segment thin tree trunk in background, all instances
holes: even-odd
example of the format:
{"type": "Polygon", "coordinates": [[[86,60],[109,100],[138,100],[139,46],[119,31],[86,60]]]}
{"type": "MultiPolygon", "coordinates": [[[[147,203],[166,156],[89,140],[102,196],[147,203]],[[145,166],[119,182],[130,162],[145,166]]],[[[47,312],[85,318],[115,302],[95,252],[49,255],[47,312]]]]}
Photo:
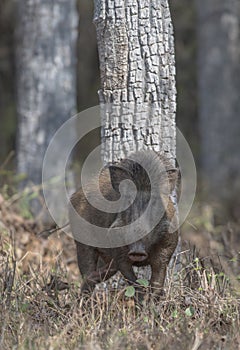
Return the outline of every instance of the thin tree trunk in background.
{"type": "Polygon", "coordinates": [[[14,47],[14,10],[14,0],[1,0],[0,3],[0,125],[1,123],[0,132],[0,165],[8,158],[9,152],[14,149],[15,134],[16,128],[15,108],[13,99],[14,97],[14,59],[13,55],[14,47]]]}
{"type": "Polygon", "coordinates": [[[239,155],[240,143],[240,4],[239,0],[196,0],[196,4],[198,15],[198,36],[199,40],[198,57],[199,105],[200,130],[201,136],[202,158],[203,174],[206,175],[210,191],[215,198],[220,199],[228,200],[239,197],[240,181],[240,159],[239,155]]]}
{"type": "Polygon", "coordinates": [[[78,8],[80,15],[79,28],[78,49],[78,110],[81,111],[87,108],[94,106],[98,104],[98,97],[95,91],[99,89],[99,81],[100,79],[99,74],[98,59],[97,54],[96,33],[94,25],[92,22],[93,5],[94,6],[93,2],[89,0],[78,0],[78,8]]]}
{"type": "Polygon", "coordinates": [[[174,44],[173,29],[167,0],[130,0],[126,1],[120,0],[95,0],[95,12],[94,21],[96,25],[101,77],[101,88],[99,92],[100,102],[102,106],[102,139],[103,143],[102,150],[104,164],[120,159],[137,150],[145,149],[162,150],[175,166],[176,148],[176,128],[175,123],[176,101],[174,44]]]}
{"type": "Polygon", "coordinates": [[[57,0],[53,2],[46,0],[22,0],[17,3],[18,9],[18,21],[16,35],[17,99],[18,130],[17,151],[17,172],[27,174],[27,183],[41,184],[42,164],[45,151],[55,131],[72,115],[76,112],[76,47],[78,18],[75,0],[57,0]]]}

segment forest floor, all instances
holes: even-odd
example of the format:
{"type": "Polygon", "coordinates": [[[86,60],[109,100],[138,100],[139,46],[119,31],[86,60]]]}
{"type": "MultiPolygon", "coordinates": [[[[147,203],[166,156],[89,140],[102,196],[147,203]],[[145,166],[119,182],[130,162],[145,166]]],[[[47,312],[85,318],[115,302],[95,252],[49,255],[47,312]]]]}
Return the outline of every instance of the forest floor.
{"type": "Polygon", "coordinates": [[[235,222],[227,222],[223,225],[214,224],[214,209],[208,205],[196,206],[182,229],[183,242],[182,267],[176,277],[172,272],[165,286],[165,294],[158,302],[150,297],[140,306],[130,297],[125,296],[126,289],[111,291],[97,290],[91,298],[87,299],[79,296],[80,278],[76,262],[75,246],[73,240],[62,232],[56,232],[46,238],[38,234],[42,228],[34,222],[14,197],[6,196],[3,189],[0,195],[0,349],[123,349],[177,349],[191,350],[214,349],[240,349],[240,241],[239,236],[240,224],[235,222]]]}

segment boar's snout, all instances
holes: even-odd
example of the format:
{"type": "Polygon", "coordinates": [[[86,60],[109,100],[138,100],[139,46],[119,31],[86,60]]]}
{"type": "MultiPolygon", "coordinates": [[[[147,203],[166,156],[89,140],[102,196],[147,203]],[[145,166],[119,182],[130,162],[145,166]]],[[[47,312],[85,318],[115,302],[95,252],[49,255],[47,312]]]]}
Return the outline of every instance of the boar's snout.
{"type": "Polygon", "coordinates": [[[147,253],[137,252],[129,252],[128,255],[129,259],[134,262],[141,262],[147,259],[148,255],[147,253]]]}
{"type": "Polygon", "coordinates": [[[129,247],[130,249],[128,253],[128,256],[131,261],[136,262],[141,262],[147,259],[148,257],[148,255],[143,244],[139,243],[135,243],[129,247]]]}

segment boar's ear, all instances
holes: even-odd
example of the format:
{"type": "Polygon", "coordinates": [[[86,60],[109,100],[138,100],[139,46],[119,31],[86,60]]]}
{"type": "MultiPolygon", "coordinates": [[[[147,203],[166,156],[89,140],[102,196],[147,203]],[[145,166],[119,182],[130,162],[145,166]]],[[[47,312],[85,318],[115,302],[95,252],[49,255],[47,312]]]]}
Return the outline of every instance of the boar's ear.
{"type": "Polygon", "coordinates": [[[161,185],[161,191],[164,193],[171,194],[174,189],[175,188],[176,188],[178,183],[179,177],[179,169],[177,168],[170,168],[169,170],[168,168],[166,172],[167,174],[168,183],[162,184],[161,185]]]}
{"type": "Polygon", "coordinates": [[[126,179],[132,179],[131,173],[130,173],[129,169],[126,168],[120,165],[111,165],[107,168],[109,168],[111,182],[112,186],[115,191],[119,192],[119,185],[121,182],[122,181],[126,179]]]}

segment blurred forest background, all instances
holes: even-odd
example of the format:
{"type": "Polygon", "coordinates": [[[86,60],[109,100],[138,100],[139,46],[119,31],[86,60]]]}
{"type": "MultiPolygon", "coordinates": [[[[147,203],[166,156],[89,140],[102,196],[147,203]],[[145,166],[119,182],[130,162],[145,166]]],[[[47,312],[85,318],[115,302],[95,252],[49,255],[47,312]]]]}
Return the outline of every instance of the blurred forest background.
{"type": "MultiPolygon", "coordinates": [[[[60,230],[49,230],[49,224],[32,215],[33,201],[38,199],[44,207],[41,191],[41,175],[42,157],[53,134],[65,120],[74,114],[99,104],[97,91],[100,87],[100,77],[95,26],[92,22],[94,0],[0,0],[0,349],[153,349],[240,349],[240,194],[240,0],[169,0],[175,35],[177,79],[177,125],[189,143],[197,165],[198,185],[197,198],[189,216],[181,228],[182,248],[181,259],[183,264],[176,280],[175,274],[170,273],[166,286],[166,292],[157,303],[146,303],[143,308],[135,305],[133,298],[127,298],[122,287],[116,294],[97,289],[95,297],[85,304],[84,298],[79,298],[80,284],[74,240],[60,230]],[[31,174],[30,185],[22,191],[19,186],[24,177],[19,162],[19,153],[22,161],[31,174]]],[[[80,163],[100,140],[98,131],[80,141],[76,156],[80,163]]],[[[156,4],[157,0],[137,0],[137,4],[156,4]]]]}
{"type": "MultiPolygon", "coordinates": [[[[240,51],[239,26],[240,10],[239,1],[224,1],[220,0],[208,1],[170,0],[170,5],[175,33],[178,99],[177,124],[189,143],[193,152],[197,166],[199,178],[203,179],[199,193],[202,193],[205,187],[205,179],[209,180],[210,187],[214,188],[214,192],[219,197],[227,189],[224,199],[235,217],[239,216],[240,209],[238,192],[240,180],[240,161],[239,157],[240,139],[240,87],[240,61],[240,51]],[[219,181],[218,177],[220,173],[224,173],[219,181]]],[[[15,33],[16,13],[14,0],[1,0],[0,5],[0,126],[0,165],[4,162],[11,152],[16,150],[16,136],[18,131],[16,105],[16,38],[15,33]]],[[[78,11],[80,16],[77,54],[77,108],[79,112],[87,108],[98,104],[98,98],[97,91],[100,85],[99,69],[95,28],[92,22],[93,14],[93,1],[85,0],[78,0],[78,11]]],[[[14,165],[15,154],[12,159],[12,168],[14,165]]]]}

